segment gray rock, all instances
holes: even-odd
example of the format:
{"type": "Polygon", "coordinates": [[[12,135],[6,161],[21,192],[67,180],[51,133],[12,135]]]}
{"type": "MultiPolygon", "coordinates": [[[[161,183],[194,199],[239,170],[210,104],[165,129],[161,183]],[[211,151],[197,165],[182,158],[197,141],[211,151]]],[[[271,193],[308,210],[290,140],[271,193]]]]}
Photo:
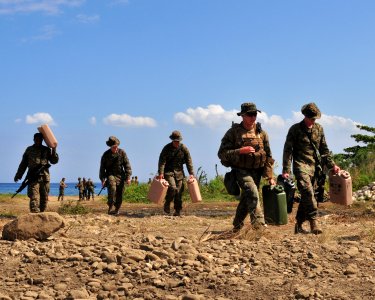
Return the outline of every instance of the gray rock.
{"type": "Polygon", "coordinates": [[[17,239],[20,240],[34,239],[43,241],[50,237],[54,233],[65,226],[65,222],[63,218],[58,214],[53,212],[45,212],[41,213],[31,213],[23,215],[12,221],[4,225],[2,235],[2,239],[7,240],[13,241],[17,239]]]}

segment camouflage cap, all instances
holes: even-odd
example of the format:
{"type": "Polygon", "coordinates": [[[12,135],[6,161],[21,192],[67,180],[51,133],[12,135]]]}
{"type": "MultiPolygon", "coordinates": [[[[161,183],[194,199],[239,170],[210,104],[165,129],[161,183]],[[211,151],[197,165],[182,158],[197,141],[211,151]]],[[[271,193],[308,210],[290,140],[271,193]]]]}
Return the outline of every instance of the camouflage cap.
{"type": "Polygon", "coordinates": [[[242,103],[241,106],[241,112],[237,113],[238,116],[240,116],[249,112],[261,112],[261,111],[257,109],[256,105],[253,103],[242,103]]]}
{"type": "Polygon", "coordinates": [[[318,119],[321,117],[321,113],[319,109],[316,104],[312,102],[313,103],[309,103],[302,106],[301,111],[304,116],[308,118],[314,119],[318,119]]]}
{"type": "Polygon", "coordinates": [[[118,139],[114,136],[110,136],[106,142],[106,145],[110,147],[114,146],[115,145],[119,145],[120,143],[119,139],[118,139]]]}
{"type": "Polygon", "coordinates": [[[182,136],[180,132],[176,130],[174,131],[173,131],[169,137],[171,140],[176,141],[180,141],[182,140],[182,136]]]}

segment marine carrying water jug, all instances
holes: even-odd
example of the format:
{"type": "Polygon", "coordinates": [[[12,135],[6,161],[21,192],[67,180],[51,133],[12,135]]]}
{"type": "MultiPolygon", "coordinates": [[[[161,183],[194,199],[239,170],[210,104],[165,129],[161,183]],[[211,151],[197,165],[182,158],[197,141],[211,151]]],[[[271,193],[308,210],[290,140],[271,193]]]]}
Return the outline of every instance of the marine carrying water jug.
{"type": "Polygon", "coordinates": [[[47,145],[52,148],[56,148],[58,143],[53,133],[47,124],[44,124],[37,128],[40,133],[42,133],[43,137],[44,140],[47,145]]]}
{"type": "Polygon", "coordinates": [[[288,223],[287,204],[286,195],[282,186],[280,185],[271,186],[266,184],[262,189],[263,197],[263,205],[265,221],[268,224],[283,225],[288,223]]]}
{"type": "Polygon", "coordinates": [[[331,202],[343,205],[350,205],[353,203],[352,194],[352,180],[349,172],[342,170],[338,172],[340,173],[334,174],[333,172],[329,172],[329,194],[331,202]]]}
{"type": "Polygon", "coordinates": [[[194,203],[201,202],[202,200],[198,182],[196,178],[191,178],[187,181],[188,187],[188,188],[191,200],[194,203]]]}
{"type": "Polygon", "coordinates": [[[165,179],[158,179],[155,177],[152,182],[149,189],[147,197],[152,202],[159,205],[162,204],[167,192],[169,184],[168,183],[165,179]]]}

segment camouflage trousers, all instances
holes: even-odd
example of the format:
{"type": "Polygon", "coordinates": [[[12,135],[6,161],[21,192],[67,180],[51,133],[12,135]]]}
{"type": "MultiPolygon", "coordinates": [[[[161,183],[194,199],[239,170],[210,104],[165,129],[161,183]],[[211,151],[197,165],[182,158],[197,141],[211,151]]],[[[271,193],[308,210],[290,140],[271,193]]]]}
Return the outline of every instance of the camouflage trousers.
{"type": "Polygon", "coordinates": [[[60,190],[59,192],[58,201],[60,201],[60,198],[62,202],[64,198],[64,190],[60,190]]]}
{"type": "Polygon", "coordinates": [[[113,207],[111,206],[114,205],[116,210],[119,210],[122,204],[124,189],[125,191],[125,180],[119,177],[112,176],[108,176],[108,183],[107,187],[108,193],[108,199],[107,203],[109,207],[113,207]]]}
{"type": "Polygon", "coordinates": [[[50,189],[50,182],[43,179],[44,178],[40,178],[36,181],[30,182],[28,186],[27,194],[30,200],[29,205],[30,212],[36,213],[40,212],[44,212],[46,209],[48,201],[48,196],[50,189]]]}
{"type": "Polygon", "coordinates": [[[314,195],[314,187],[315,179],[314,177],[304,173],[296,173],[295,176],[297,184],[297,187],[300,193],[301,197],[296,216],[296,220],[301,223],[308,220],[316,219],[317,215],[317,202],[314,195]]]}
{"type": "Polygon", "coordinates": [[[83,190],[79,190],[79,200],[84,200],[83,190]]]}
{"type": "Polygon", "coordinates": [[[233,222],[234,228],[239,229],[244,225],[244,221],[248,214],[250,215],[250,220],[252,225],[264,224],[264,217],[259,201],[259,192],[258,192],[261,176],[263,169],[251,169],[247,170],[241,169],[236,169],[236,178],[239,185],[241,189],[241,195],[240,202],[237,207],[236,214],[233,222]]]}
{"type": "Polygon", "coordinates": [[[165,199],[165,206],[169,207],[171,202],[173,201],[174,203],[174,208],[176,212],[180,212],[182,209],[182,194],[184,190],[184,188],[183,179],[178,180],[174,175],[169,175],[165,174],[165,180],[167,180],[169,184],[169,185],[165,199]]]}

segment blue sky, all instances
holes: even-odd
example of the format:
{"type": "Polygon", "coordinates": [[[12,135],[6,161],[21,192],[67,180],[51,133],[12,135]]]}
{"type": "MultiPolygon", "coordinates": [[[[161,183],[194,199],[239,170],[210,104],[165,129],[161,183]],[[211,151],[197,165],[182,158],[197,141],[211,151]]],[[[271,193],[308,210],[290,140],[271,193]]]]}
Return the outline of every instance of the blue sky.
{"type": "Polygon", "coordinates": [[[134,174],[144,181],[155,174],[159,155],[163,146],[170,141],[168,137],[174,129],[180,130],[191,153],[196,171],[201,166],[211,179],[215,174],[215,164],[219,164],[219,174],[225,172],[217,157],[220,140],[233,121],[240,122],[236,114],[242,102],[255,102],[262,113],[257,117],[269,135],[273,154],[280,167],[284,140],[289,127],[301,119],[300,109],[303,104],[313,101],[317,103],[323,114],[320,123],[324,126],[329,147],[336,154],[355,143],[350,135],[357,132],[355,123],[374,126],[375,70],[375,2],[360,0],[286,0],[280,1],[168,0],[89,1],[77,0],[20,0],[16,1],[0,0],[0,94],[1,104],[0,133],[4,145],[0,148],[0,182],[11,182],[26,147],[32,144],[32,137],[40,123],[49,123],[59,142],[58,151],[61,161],[51,168],[51,179],[55,183],[65,176],[70,183],[80,176],[98,180],[100,156],[107,148],[105,142],[111,134],[117,136],[130,159],[134,174]]]}

